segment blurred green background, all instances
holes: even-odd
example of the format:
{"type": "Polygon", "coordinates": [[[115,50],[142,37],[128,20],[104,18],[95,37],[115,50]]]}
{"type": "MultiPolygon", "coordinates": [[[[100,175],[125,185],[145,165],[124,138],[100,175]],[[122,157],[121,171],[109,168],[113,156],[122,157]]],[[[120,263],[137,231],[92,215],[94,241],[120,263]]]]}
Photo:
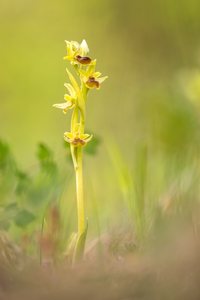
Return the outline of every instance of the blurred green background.
{"type": "Polygon", "coordinates": [[[22,162],[29,162],[33,156],[36,143],[41,140],[49,143],[59,153],[67,118],[51,107],[53,103],[62,102],[64,91],[63,83],[68,79],[65,72],[66,62],[62,59],[65,54],[65,48],[64,39],[81,41],[84,37],[89,45],[92,56],[97,58],[99,70],[110,77],[100,91],[91,93],[88,108],[88,127],[102,136],[108,134],[112,135],[118,144],[129,145],[139,137],[145,136],[153,117],[158,126],[163,127],[159,122],[160,113],[164,114],[174,104],[173,96],[168,93],[169,84],[175,83],[171,79],[181,70],[196,65],[199,61],[199,55],[200,5],[198,0],[166,1],[155,0],[149,1],[71,1],[44,1],[18,0],[11,1],[1,0],[0,19],[1,44],[0,48],[1,66],[0,88],[1,104],[0,116],[1,120],[0,135],[11,143],[15,148],[15,153],[22,162]]]}
{"type": "MultiPolygon", "coordinates": [[[[69,117],[52,108],[52,104],[62,102],[65,90],[63,84],[68,80],[65,70],[67,62],[62,60],[65,53],[64,40],[76,40],[80,42],[84,39],[88,42],[91,57],[97,58],[98,70],[109,77],[99,91],[92,91],[89,96],[87,111],[87,129],[100,137],[102,142],[95,158],[85,157],[85,169],[88,192],[97,202],[100,207],[102,223],[109,225],[113,218],[119,218],[124,212],[123,196],[127,204],[137,194],[142,199],[146,199],[146,191],[152,201],[159,199],[171,186],[183,170],[197,172],[199,143],[199,118],[198,111],[187,95],[184,89],[190,79],[188,72],[199,69],[200,55],[199,51],[200,13],[200,2],[196,0],[166,0],[146,0],[134,1],[126,0],[76,1],[60,0],[54,1],[40,0],[0,0],[0,33],[1,37],[0,50],[1,69],[0,82],[0,99],[1,103],[0,116],[0,137],[9,143],[20,166],[26,170],[32,170],[37,163],[35,159],[36,146],[40,141],[48,144],[55,154],[55,158],[61,165],[65,158],[65,151],[63,147],[63,132],[69,128],[69,117]],[[132,185],[140,187],[135,189],[132,185]]],[[[190,176],[183,179],[189,184],[191,178],[190,192],[195,174],[189,172],[190,176]]],[[[70,192],[75,193],[72,184],[70,192]]],[[[91,205],[94,212],[94,200],[91,205]]]]}

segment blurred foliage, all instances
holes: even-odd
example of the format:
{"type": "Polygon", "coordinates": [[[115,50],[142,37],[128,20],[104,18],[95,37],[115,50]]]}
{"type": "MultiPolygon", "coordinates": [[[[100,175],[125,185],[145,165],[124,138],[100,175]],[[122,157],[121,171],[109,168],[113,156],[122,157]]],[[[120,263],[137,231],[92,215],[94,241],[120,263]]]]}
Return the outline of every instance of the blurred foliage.
{"type": "Polygon", "coordinates": [[[33,176],[19,169],[10,150],[8,145],[6,143],[0,142],[1,167],[1,178],[0,182],[1,186],[0,190],[1,196],[1,226],[8,229],[13,224],[23,228],[24,229],[35,220],[41,218],[44,208],[56,192],[55,192],[58,188],[58,176],[56,163],[54,162],[51,150],[43,144],[38,144],[38,157],[40,168],[33,176]],[[5,192],[5,182],[8,186],[5,192]]]}
{"type": "Polygon", "coordinates": [[[117,0],[87,1],[33,1],[16,0],[11,2],[2,0],[0,12],[1,22],[0,32],[1,36],[0,59],[1,59],[0,94],[1,107],[0,114],[0,135],[3,139],[0,144],[0,225],[17,238],[25,232],[30,236],[36,226],[39,231],[46,212],[54,202],[59,206],[64,232],[60,234],[64,239],[72,233],[76,217],[73,175],[67,145],[62,146],[62,134],[69,126],[62,117],[51,108],[52,104],[62,100],[64,90],[63,83],[66,79],[65,64],[62,59],[65,54],[64,39],[81,41],[84,37],[90,46],[91,56],[96,52],[100,65],[100,71],[110,76],[104,87],[93,99],[93,95],[88,99],[87,120],[89,127],[94,128],[96,138],[85,149],[85,153],[96,153],[95,160],[85,157],[87,209],[89,221],[89,233],[91,237],[111,229],[115,226],[122,227],[130,221],[140,241],[150,237],[166,223],[170,224],[174,216],[181,215],[187,219],[192,219],[192,207],[199,206],[200,124],[199,94],[200,96],[199,61],[200,0],[173,0],[163,1],[157,0],[123,1],[117,0]],[[37,161],[34,165],[34,147],[40,140],[45,141],[37,147],[37,161]],[[98,144],[102,139],[102,144],[97,152],[98,144]],[[17,157],[17,164],[11,149],[17,157]]]}
{"type": "MultiPolygon", "coordinates": [[[[199,32],[200,28],[199,15],[200,4],[198,0],[160,2],[160,0],[125,1],[103,0],[95,4],[90,0],[83,1],[77,0],[73,2],[61,0],[55,2],[43,1],[17,0],[10,2],[2,0],[0,9],[1,25],[0,31],[2,38],[0,53],[2,64],[2,74],[0,78],[1,120],[0,135],[7,140],[14,146],[16,155],[25,166],[33,160],[33,154],[31,150],[40,139],[55,148],[56,157],[63,150],[59,139],[65,129],[65,117],[55,113],[51,107],[53,103],[62,101],[64,89],[62,84],[66,81],[65,64],[62,58],[65,54],[64,45],[64,39],[81,41],[85,37],[90,47],[92,57],[95,52],[100,65],[100,71],[109,75],[109,79],[102,90],[93,98],[93,94],[89,100],[88,111],[87,115],[89,127],[93,128],[101,136],[106,133],[113,135],[117,141],[123,134],[124,143],[130,143],[130,136],[127,128],[131,128],[134,135],[143,136],[145,121],[142,116],[153,119],[157,114],[157,122],[162,123],[162,115],[171,108],[170,115],[175,105],[176,113],[180,107],[184,110],[185,104],[177,103],[176,97],[169,95],[169,80],[176,80],[176,73],[195,66],[198,70],[199,64],[199,32]],[[143,119],[138,123],[138,117],[143,119]],[[15,50],[13,55],[13,44],[15,50]]],[[[165,121],[171,122],[167,115],[165,121]]]]}
{"type": "MultiPolygon", "coordinates": [[[[0,141],[0,193],[0,228],[6,230],[12,234],[14,238],[23,238],[24,234],[28,234],[30,236],[36,232],[41,230],[45,215],[48,215],[49,208],[51,210],[52,205],[59,207],[59,198],[66,183],[67,176],[63,173],[61,169],[59,171],[58,165],[54,159],[53,151],[43,143],[38,144],[36,156],[37,156],[38,164],[34,171],[31,169],[26,172],[21,170],[18,166],[10,149],[7,143],[0,141]]],[[[87,154],[93,155],[95,154],[99,143],[99,138],[93,142],[87,154]]],[[[71,165],[69,161],[65,163],[67,169],[67,164],[71,165]]]]}

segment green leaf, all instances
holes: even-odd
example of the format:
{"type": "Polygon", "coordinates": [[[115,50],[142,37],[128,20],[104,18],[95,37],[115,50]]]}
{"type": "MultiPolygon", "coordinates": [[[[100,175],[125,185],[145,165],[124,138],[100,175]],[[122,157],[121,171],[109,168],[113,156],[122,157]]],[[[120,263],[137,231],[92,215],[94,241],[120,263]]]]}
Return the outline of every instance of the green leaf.
{"type": "Polygon", "coordinates": [[[68,69],[66,68],[67,73],[72,85],[75,90],[78,96],[80,93],[80,89],[77,82],[74,77],[68,69]]]}
{"type": "Polygon", "coordinates": [[[0,141],[0,170],[6,170],[15,168],[15,163],[14,158],[12,154],[8,145],[9,144],[7,144],[1,140],[0,141]]]}
{"type": "Polygon", "coordinates": [[[6,206],[5,207],[5,211],[8,212],[16,212],[18,210],[18,206],[16,202],[13,202],[11,203],[6,206]]]}
{"type": "Polygon", "coordinates": [[[36,218],[36,216],[32,214],[32,213],[27,210],[23,209],[25,210],[22,210],[16,215],[15,220],[14,219],[16,225],[20,227],[25,227],[35,220],[36,218]]]}
{"type": "Polygon", "coordinates": [[[41,169],[48,173],[50,175],[55,174],[57,171],[57,166],[55,162],[54,161],[53,157],[53,153],[49,147],[43,143],[40,143],[38,146],[37,154],[38,160],[39,160],[41,169]]]}
{"type": "Polygon", "coordinates": [[[8,230],[10,226],[10,225],[16,216],[16,215],[18,212],[18,206],[16,202],[12,202],[7,205],[3,207],[2,206],[2,211],[0,217],[0,228],[5,229],[3,230],[8,230]]]}
{"type": "Polygon", "coordinates": [[[44,162],[42,161],[52,160],[53,156],[53,154],[49,147],[43,143],[39,143],[38,147],[37,156],[39,160],[39,161],[44,162]]]}
{"type": "Polygon", "coordinates": [[[28,175],[25,173],[21,171],[17,170],[16,172],[16,176],[18,180],[15,192],[16,192],[17,195],[21,195],[22,193],[27,191],[29,189],[31,182],[31,181],[28,175]]]}
{"type": "Polygon", "coordinates": [[[65,252],[65,256],[68,260],[69,261],[71,262],[73,258],[74,251],[76,246],[77,237],[77,233],[75,233],[73,232],[70,237],[67,244],[67,248],[65,252]]]}
{"type": "Polygon", "coordinates": [[[85,245],[88,229],[88,223],[87,221],[86,226],[84,232],[79,236],[78,237],[76,242],[76,246],[74,250],[73,262],[77,262],[77,261],[81,260],[84,254],[85,245]]]}

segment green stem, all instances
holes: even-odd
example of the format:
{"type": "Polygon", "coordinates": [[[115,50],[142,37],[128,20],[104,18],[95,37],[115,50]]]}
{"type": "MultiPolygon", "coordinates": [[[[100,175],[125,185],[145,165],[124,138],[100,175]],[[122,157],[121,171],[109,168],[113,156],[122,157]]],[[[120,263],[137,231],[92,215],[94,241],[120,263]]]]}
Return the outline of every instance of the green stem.
{"type": "MultiPolygon", "coordinates": [[[[71,123],[71,132],[74,132],[75,131],[75,127],[78,121],[78,109],[76,106],[72,114],[71,123]]],[[[74,167],[75,171],[77,167],[76,149],[72,143],[70,146],[71,154],[73,162],[74,167]]]]}
{"type": "MultiPolygon", "coordinates": [[[[87,225],[85,219],[84,195],[83,188],[83,151],[82,146],[77,146],[71,145],[71,151],[74,164],[75,173],[76,177],[76,184],[77,206],[78,229],[77,240],[73,255],[73,263],[79,260],[83,257],[86,237],[87,233],[87,225]]],[[[79,98],[79,102],[77,106],[74,111],[74,114],[72,115],[71,128],[72,132],[74,131],[77,123],[78,122],[80,126],[79,129],[79,133],[84,133],[85,121],[85,104],[86,92],[82,87],[81,92],[79,98]]]]}
{"type": "Polygon", "coordinates": [[[78,233],[75,247],[72,260],[73,264],[78,261],[83,257],[84,251],[87,232],[87,224],[85,221],[85,210],[84,206],[83,185],[83,180],[82,159],[82,147],[80,146],[76,147],[75,151],[76,155],[76,160],[77,162],[75,170],[76,176],[76,186],[77,202],[77,206],[78,226],[78,233]]]}
{"type": "Polygon", "coordinates": [[[82,148],[80,145],[76,150],[77,165],[75,169],[76,177],[76,187],[77,201],[77,205],[78,223],[78,236],[81,236],[83,233],[85,229],[85,216],[84,205],[83,186],[83,176],[82,157],[82,148]]]}

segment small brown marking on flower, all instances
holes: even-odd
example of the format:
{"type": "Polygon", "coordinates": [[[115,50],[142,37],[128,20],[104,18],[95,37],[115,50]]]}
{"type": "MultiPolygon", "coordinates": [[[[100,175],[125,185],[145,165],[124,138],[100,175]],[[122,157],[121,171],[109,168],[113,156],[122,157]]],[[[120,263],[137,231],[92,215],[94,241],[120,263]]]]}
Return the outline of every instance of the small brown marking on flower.
{"type": "Polygon", "coordinates": [[[89,87],[94,88],[99,88],[100,85],[98,81],[97,80],[96,81],[94,77],[90,76],[86,83],[89,87]]]}
{"type": "Polygon", "coordinates": [[[74,141],[73,139],[72,143],[74,146],[85,145],[85,141],[79,138],[74,138],[74,141]]]}
{"type": "Polygon", "coordinates": [[[80,63],[84,65],[90,64],[91,62],[91,58],[89,57],[83,57],[79,55],[77,55],[76,58],[76,60],[80,63]]]}

